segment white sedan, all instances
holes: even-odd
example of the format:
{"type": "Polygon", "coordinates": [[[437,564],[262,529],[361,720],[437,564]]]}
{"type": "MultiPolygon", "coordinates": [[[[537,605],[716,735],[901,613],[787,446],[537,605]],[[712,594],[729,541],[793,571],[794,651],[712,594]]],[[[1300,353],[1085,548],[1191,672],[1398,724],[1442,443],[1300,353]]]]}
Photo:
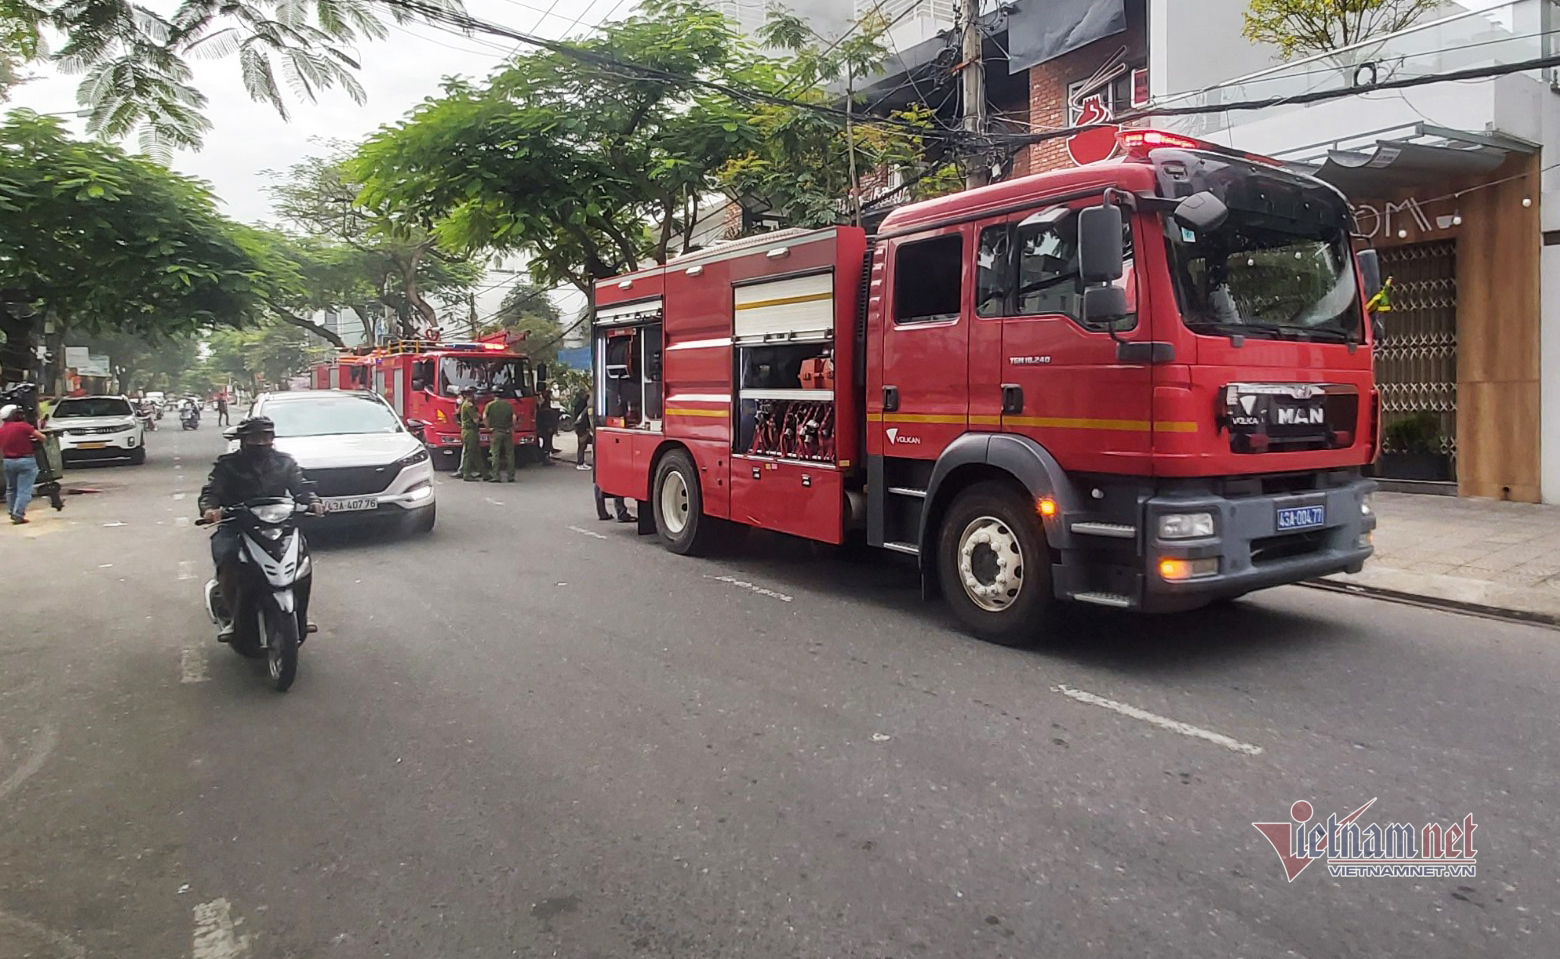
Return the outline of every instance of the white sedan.
{"type": "Polygon", "coordinates": [[[432,531],[436,520],[433,466],[421,440],[410,432],[389,405],[373,392],[319,390],[304,391],[261,394],[250,409],[250,416],[268,416],[276,425],[276,447],[294,457],[325,503],[327,520],[398,522],[414,532],[432,531]]]}
{"type": "Polygon", "coordinates": [[[49,414],[48,427],[57,431],[62,457],[68,461],[121,458],[137,465],[145,462],[146,454],[144,428],[128,399],[121,396],[89,396],[68,398],[59,401],[49,414]]]}

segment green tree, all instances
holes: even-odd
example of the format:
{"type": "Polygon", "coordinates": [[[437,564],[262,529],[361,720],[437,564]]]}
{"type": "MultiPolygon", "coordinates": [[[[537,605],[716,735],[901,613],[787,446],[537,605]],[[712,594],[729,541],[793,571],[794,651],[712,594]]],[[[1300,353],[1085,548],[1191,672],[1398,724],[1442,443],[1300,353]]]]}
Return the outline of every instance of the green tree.
{"type": "MultiPolygon", "coordinates": [[[[64,70],[84,76],[77,97],[90,112],[89,130],[115,139],[139,132],[143,152],[159,156],[173,146],[196,145],[211,126],[202,113],[207,100],[193,85],[190,58],[234,57],[245,87],[252,99],[270,104],[286,117],[288,100],[281,90],[285,83],[299,100],[313,100],[321,90],[340,87],[361,104],[365,95],[355,75],[359,66],[354,49],[362,42],[387,36],[383,14],[398,23],[422,17],[406,5],[359,0],[184,0],[169,14],[126,0],[0,0],[0,91],[18,64],[46,56],[64,70]],[[50,55],[41,42],[45,29],[62,34],[64,43],[50,55]]],[[[448,12],[464,12],[459,0],[422,0],[423,7],[448,12]]]]}
{"type": "Polygon", "coordinates": [[[557,307],[551,300],[548,289],[529,282],[521,282],[514,285],[507,293],[499,309],[481,331],[485,333],[500,330],[525,333],[526,337],[522,348],[534,363],[554,363],[563,333],[562,317],[557,307]]]}
{"type": "MultiPolygon", "coordinates": [[[[266,269],[245,231],[216,213],[213,197],[204,185],[100,141],[77,141],[66,136],[56,120],[17,110],[0,122],[0,237],[0,286],[13,299],[33,304],[60,329],[166,335],[249,321],[262,312],[266,269]]],[[[33,323],[0,309],[0,330],[6,335],[0,362],[4,375],[22,375],[30,367],[34,341],[33,323]]]]}
{"type": "Polygon", "coordinates": [[[1443,0],[1251,0],[1243,16],[1243,35],[1250,41],[1277,46],[1283,59],[1328,53],[1406,28],[1423,16],[1444,6],[1443,0]]]}
{"type": "Polygon", "coordinates": [[[71,344],[86,346],[91,352],[107,355],[120,390],[128,393],[140,389],[161,389],[168,392],[177,392],[190,388],[186,378],[199,367],[199,337],[188,334],[160,337],[131,334],[111,330],[86,336],[84,341],[71,344]]]}
{"type": "Polygon", "coordinates": [[[244,330],[219,330],[207,339],[207,367],[224,378],[230,378],[242,384],[252,394],[267,389],[285,389],[290,379],[305,372],[328,352],[327,344],[290,324],[272,321],[244,330]]]}
{"type": "Polygon", "coordinates": [[[307,158],[284,171],[268,171],[275,211],[285,224],[308,235],[321,255],[314,276],[317,290],[336,289],[345,298],[319,306],[351,307],[368,326],[365,304],[375,299],[396,317],[401,335],[412,336],[439,323],[434,299],[449,303],[463,298],[481,276],[480,266],[468,258],[451,255],[441,248],[430,231],[411,218],[397,215],[381,205],[371,206],[358,201],[362,185],[350,179],[344,167],[349,155],[344,144],[330,142],[327,155],[307,158]]]}

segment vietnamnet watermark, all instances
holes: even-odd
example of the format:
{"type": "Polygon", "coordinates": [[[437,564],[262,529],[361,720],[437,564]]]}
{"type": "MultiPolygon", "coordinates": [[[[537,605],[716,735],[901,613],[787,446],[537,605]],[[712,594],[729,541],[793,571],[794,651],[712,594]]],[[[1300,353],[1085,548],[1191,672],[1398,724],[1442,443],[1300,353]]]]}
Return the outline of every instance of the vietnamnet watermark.
{"type": "Polygon", "coordinates": [[[1252,823],[1277,852],[1287,877],[1291,882],[1313,863],[1324,859],[1333,878],[1410,878],[1475,877],[1477,864],[1473,835],[1477,827],[1470,814],[1451,824],[1428,823],[1417,829],[1413,825],[1398,823],[1360,825],[1359,818],[1378,800],[1374,798],[1346,816],[1330,815],[1313,823],[1313,804],[1301,799],[1291,805],[1291,823],[1252,823]]]}

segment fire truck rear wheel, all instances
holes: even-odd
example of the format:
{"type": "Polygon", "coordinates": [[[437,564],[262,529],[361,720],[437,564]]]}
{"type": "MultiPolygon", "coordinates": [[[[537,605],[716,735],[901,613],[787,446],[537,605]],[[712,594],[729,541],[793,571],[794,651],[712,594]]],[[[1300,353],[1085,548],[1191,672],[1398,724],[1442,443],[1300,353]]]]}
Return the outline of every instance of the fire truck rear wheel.
{"type": "Polygon", "coordinates": [[[657,531],[664,546],[672,552],[682,555],[702,555],[709,551],[717,534],[718,521],[704,515],[697,471],[690,456],[680,449],[665,455],[656,471],[652,498],[657,531]]]}
{"type": "Polygon", "coordinates": [[[945,514],[939,535],[937,561],[941,589],[954,614],[971,632],[985,640],[1009,646],[1029,645],[1044,631],[1046,618],[1055,614],[1050,572],[1051,556],[1037,515],[1027,497],[1003,483],[982,483],[960,492],[945,514]]]}

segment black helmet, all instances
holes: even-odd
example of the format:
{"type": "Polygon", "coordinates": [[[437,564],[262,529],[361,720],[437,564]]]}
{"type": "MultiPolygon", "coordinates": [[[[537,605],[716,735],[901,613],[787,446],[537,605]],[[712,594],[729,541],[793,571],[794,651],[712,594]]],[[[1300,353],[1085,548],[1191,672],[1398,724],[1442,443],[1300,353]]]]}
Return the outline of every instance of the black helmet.
{"type": "Polygon", "coordinates": [[[235,429],[234,435],[239,438],[268,434],[274,436],[275,432],[274,422],[267,416],[254,416],[242,420],[235,429]]]}

